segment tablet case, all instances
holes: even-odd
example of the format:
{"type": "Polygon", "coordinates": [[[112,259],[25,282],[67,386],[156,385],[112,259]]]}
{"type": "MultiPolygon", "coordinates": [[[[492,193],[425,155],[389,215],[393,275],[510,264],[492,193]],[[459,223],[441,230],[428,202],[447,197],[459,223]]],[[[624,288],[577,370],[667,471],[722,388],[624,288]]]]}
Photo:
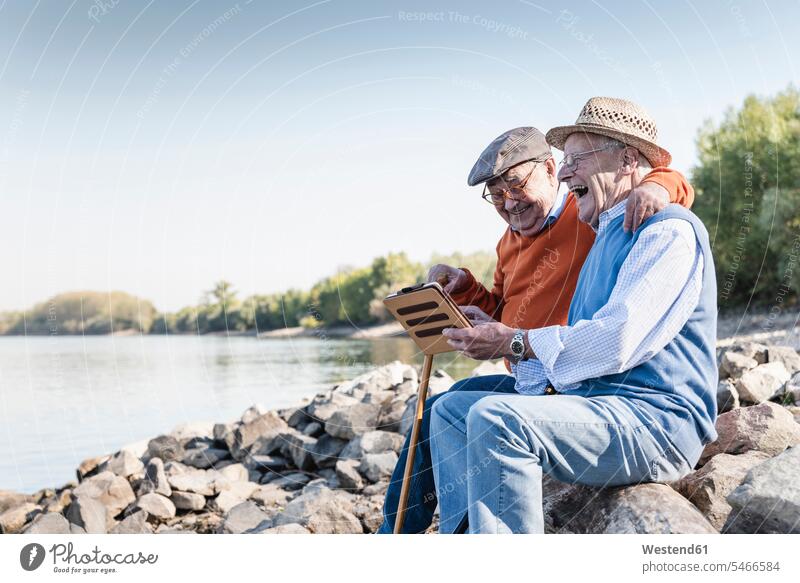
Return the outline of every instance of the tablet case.
{"type": "Polygon", "coordinates": [[[451,327],[462,328],[473,327],[471,322],[461,311],[452,299],[436,281],[409,287],[388,296],[383,300],[387,309],[402,325],[407,331],[410,337],[424,354],[430,355],[455,351],[441,333],[444,328],[451,327]]]}

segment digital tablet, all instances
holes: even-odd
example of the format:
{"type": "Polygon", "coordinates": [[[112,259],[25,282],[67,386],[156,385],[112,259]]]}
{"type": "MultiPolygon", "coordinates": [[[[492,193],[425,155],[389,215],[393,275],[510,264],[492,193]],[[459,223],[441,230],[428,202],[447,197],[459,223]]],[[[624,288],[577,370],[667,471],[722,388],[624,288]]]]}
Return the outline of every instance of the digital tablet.
{"type": "Polygon", "coordinates": [[[474,326],[437,281],[404,288],[388,296],[383,300],[387,309],[402,325],[407,331],[410,337],[424,353],[430,355],[454,351],[442,334],[443,329],[450,327],[465,328],[474,326]]]}

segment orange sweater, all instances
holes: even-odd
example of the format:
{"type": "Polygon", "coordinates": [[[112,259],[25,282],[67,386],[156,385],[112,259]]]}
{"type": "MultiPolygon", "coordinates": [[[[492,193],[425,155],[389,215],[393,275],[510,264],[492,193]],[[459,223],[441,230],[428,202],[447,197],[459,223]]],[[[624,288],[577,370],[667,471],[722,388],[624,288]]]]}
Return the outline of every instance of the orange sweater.
{"type": "MultiPolygon", "coordinates": [[[[496,246],[497,258],[493,289],[490,291],[477,281],[468,269],[461,267],[466,272],[468,283],[463,289],[450,295],[460,305],[474,305],[501,322],[513,328],[533,329],[553,325],[566,325],[569,307],[581,268],[594,241],[595,234],[589,225],[579,222],[575,198],[570,193],[558,219],[542,232],[533,237],[526,237],[508,228],[496,246]]],[[[670,194],[670,200],[690,209],[694,199],[693,189],[679,172],[666,168],[655,168],[646,176],[645,181],[653,181],[665,187],[670,194]]]]}

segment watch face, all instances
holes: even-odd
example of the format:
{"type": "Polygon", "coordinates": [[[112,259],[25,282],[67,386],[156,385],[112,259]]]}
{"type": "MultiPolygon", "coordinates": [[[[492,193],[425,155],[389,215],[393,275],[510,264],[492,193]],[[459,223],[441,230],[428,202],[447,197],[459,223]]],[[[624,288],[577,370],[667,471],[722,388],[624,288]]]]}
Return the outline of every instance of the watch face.
{"type": "Polygon", "coordinates": [[[520,354],[523,352],[524,348],[524,343],[519,340],[514,340],[511,345],[511,350],[516,354],[520,354]]]}

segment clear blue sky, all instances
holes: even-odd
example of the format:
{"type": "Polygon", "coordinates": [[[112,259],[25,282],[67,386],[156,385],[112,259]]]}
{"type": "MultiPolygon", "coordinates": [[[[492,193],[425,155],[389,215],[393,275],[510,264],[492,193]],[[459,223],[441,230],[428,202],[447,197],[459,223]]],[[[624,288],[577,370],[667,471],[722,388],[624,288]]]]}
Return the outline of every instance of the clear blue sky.
{"type": "Polygon", "coordinates": [[[85,0],[61,1],[0,0],[0,219],[1,309],[23,308],[60,291],[122,289],[153,300],[160,309],[172,309],[192,303],[217,279],[229,279],[242,294],[306,287],[344,265],[362,265],[389,251],[407,251],[413,259],[426,260],[432,252],[492,250],[505,225],[466,183],[467,173],[485,144],[507,128],[531,124],[543,129],[573,121],[586,99],[596,94],[625,97],[643,104],[658,121],[662,144],[673,152],[675,168],[688,172],[695,159],[694,142],[698,126],[750,94],[771,95],[799,78],[798,2],[467,2],[278,2],[85,0]]]}

